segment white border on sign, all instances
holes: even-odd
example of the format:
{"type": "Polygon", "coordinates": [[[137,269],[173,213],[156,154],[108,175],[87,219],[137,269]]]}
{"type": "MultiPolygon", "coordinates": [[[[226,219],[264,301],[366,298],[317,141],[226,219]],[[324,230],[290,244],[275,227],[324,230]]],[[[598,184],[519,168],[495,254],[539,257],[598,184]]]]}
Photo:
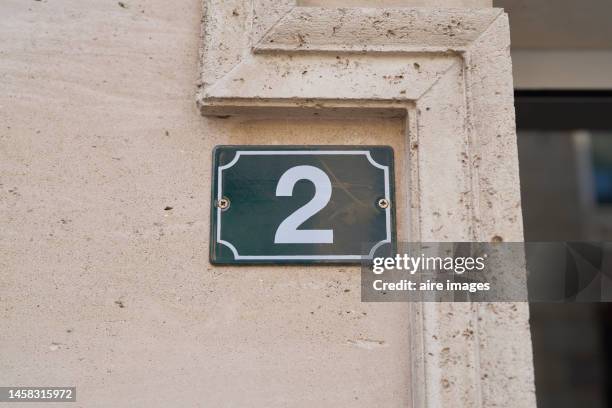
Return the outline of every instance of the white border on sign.
{"type": "MultiPolygon", "coordinates": [[[[386,243],[391,243],[391,218],[390,207],[385,209],[386,223],[386,238],[373,246],[369,253],[367,258],[362,255],[252,255],[240,255],[234,245],[227,241],[221,239],[221,209],[217,207],[217,243],[224,245],[230,249],[234,256],[235,260],[352,260],[371,259],[378,248],[386,243]]],[[[369,151],[304,151],[300,150],[292,151],[237,151],[233,160],[228,164],[218,167],[217,202],[223,197],[222,192],[222,175],[223,171],[232,167],[238,162],[240,156],[269,155],[365,155],[369,162],[375,167],[384,170],[385,188],[385,198],[390,201],[390,192],[389,167],[379,164],[372,158],[369,151]]]]}

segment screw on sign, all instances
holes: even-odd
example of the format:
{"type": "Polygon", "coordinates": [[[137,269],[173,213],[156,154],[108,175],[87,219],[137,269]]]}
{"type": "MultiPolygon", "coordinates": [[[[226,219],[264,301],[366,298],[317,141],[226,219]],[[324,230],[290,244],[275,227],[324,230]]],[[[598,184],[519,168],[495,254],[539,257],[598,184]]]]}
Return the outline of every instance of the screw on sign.
{"type": "Polygon", "coordinates": [[[229,208],[230,204],[230,200],[228,198],[224,197],[222,199],[218,200],[217,205],[217,207],[221,209],[221,210],[225,210],[229,208]]]}
{"type": "Polygon", "coordinates": [[[380,208],[383,209],[389,208],[390,204],[390,201],[385,198],[380,198],[377,203],[380,208]]]}

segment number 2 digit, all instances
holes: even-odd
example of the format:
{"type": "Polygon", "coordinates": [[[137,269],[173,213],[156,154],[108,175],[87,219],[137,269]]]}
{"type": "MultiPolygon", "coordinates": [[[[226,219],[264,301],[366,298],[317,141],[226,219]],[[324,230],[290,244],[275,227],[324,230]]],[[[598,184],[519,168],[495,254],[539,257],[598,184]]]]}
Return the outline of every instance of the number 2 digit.
{"type": "Polygon", "coordinates": [[[294,187],[297,182],[301,180],[309,180],[315,185],[315,194],[311,201],[294,212],[281,223],[276,231],[274,243],[282,244],[301,243],[333,243],[333,229],[319,230],[297,230],[298,227],[325,207],[331,199],[332,189],[331,182],[327,174],[317,167],[305,165],[291,167],[282,175],[278,183],[276,191],[276,196],[292,196],[294,187]]]}

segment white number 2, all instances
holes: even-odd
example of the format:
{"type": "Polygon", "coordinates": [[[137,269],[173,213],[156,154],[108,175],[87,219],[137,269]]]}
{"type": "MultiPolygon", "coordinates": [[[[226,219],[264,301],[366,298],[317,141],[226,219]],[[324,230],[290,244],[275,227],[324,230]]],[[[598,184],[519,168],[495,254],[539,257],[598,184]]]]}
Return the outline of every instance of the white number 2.
{"type": "Polygon", "coordinates": [[[312,182],[315,187],[315,194],[311,201],[297,210],[284,220],[279,226],[276,232],[274,242],[283,244],[292,243],[333,243],[333,229],[321,230],[298,230],[297,228],[307,220],[325,207],[331,199],[332,189],[331,181],[325,172],[314,166],[302,165],[290,168],[282,175],[278,183],[276,191],[276,196],[292,196],[294,187],[297,182],[304,179],[312,182]]]}

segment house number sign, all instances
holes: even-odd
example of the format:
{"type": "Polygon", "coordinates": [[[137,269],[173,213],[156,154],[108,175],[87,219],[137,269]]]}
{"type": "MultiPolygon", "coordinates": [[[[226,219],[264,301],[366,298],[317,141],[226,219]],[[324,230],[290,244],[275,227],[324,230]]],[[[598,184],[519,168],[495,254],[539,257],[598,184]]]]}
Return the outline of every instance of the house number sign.
{"type": "Polygon", "coordinates": [[[380,251],[389,251],[395,242],[393,149],[385,146],[217,146],[213,153],[213,174],[211,216],[210,259],[213,264],[292,263],[358,263],[380,251]]]}

